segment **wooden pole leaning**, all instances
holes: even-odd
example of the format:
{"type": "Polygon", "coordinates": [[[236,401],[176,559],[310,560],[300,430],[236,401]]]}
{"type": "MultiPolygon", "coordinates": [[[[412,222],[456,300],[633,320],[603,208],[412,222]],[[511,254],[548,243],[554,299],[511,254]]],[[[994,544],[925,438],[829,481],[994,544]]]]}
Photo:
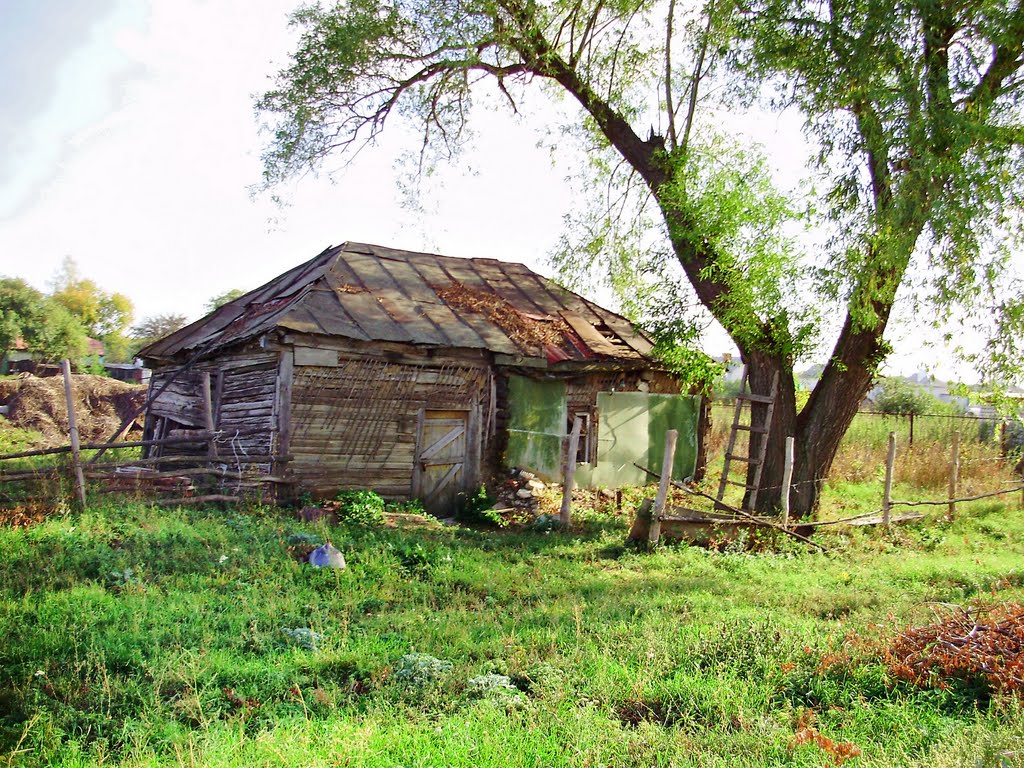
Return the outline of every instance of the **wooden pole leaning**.
{"type": "Polygon", "coordinates": [[[793,471],[794,457],[794,437],[790,436],[786,438],[785,447],[785,461],[781,492],[781,497],[782,515],[781,524],[783,528],[788,527],[790,512],[790,491],[793,471]]]}
{"type": "Polygon", "coordinates": [[[661,475],[659,482],[659,487],[652,512],[649,540],[651,544],[657,543],[660,537],[661,519],[666,506],[668,493],[672,480],[672,473],[674,465],[674,457],[678,436],[677,430],[668,430],[666,434],[661,475]]]}
{"type": "Polygon", "coordinates": [[[954,520],[956,512],[956,501],[958,490],[959,473],[960,463],[960,444],[961,432],[958,430],[953,432],[950,463],[950,472],[948,490],[948,494],[949,502],[947,516],[949,520],[954,520]]]}
{"type": "Polygon", "coordinates": [[[566,457],[565,470],[563,474],[563,493],[560,511],[560,523],[563,528],[568,528],[571,524],[571,512],[572,492],[575,480],[576,460],[582,428],[582,419],[579,415],[574,420],[572,429],[569,439],[566,457]]]}
{"type": "Polygon", "coordinates": [[[895,458],[896,454],[896,439],[895,432],[890,432],[888,438],[888,446],[886,464],[886,469],[882,510],[883,526],[884,524],[887,528],[890,524],[892,501],[892,490],[895,458]]]}
{"type": "Polygon", "coordinates": [[[216,460],[218,456],[216,444],[215,423],[211,382],[211,376],[209,371],[202,371],[202,387],[203,409],[205,428],[210,435],[208,446],[208,455],[211,460],[216,460]]]}
{"type": "Polygon", "coordinates": [[[65,358],[61,364],[67,409],[72,460],[76,493],[80,507],[84,510],[86,505],[85,482],[81,464],[80,441],[75,410],[70,365],[69,360],[65,358]]]}

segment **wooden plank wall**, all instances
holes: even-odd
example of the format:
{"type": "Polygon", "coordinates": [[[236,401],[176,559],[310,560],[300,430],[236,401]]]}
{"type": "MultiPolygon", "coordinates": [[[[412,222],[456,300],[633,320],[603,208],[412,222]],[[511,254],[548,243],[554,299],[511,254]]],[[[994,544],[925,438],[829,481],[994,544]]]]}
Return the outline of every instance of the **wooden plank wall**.
{"type": "MultiPolygon", "coordinates": [[[[408,498],[411,490],[416,444],[417,415],[421,410],[472,409],[486,414],[489,389],[486,366],[454,358],[433,357],[418,363],[380,359],[339,357],[337,365],[300,365],[299,361],[311,358],[296,351],[291,403],[290,471],[301,487],[318,495],[332,495],[341,489],[371,488],[387,498],[408,498]]],[[[474,484],[479,478],[466,478],[474,484]]]]}
{"type": "MultiPolygon", "coordinates": [[[[254,348],[195,364],[190,370],[176,374],[177,367],[155,370],[150,383],[150,392],[156,391],[172,376],[174,382],[151,404],[146,421],[146,434],[165,436],[172,430],[203,429],[205,425],[202,378],[205,371],[211,374],[215,429],[225,433],[225,442],[218,446],[219,455],[226,463],[244,470],[269,472],[271,466],[265,457],[273,453],[275,448],[278,353],[254,348]],[[258,460],[248,461],[249,456],[261,456],[258,460]],[[267,430],[257,434],[250,433],[256,429],[267,430]],[[250,434],[230,434],[243,431],[250,434]]],[[[162,451],[162,456],[204,454],[193,447],[176,449],[169,447],[162,451]]]]}
{"type": "Polygon", "coordinates": [[[269,354],[260,359],[232,365],[232,361],[223,361],[216,372],[221,381],[221,396],[215,403],[217,429],[225,433],[227,445],[218,450],[230,457],[233,463],[243,465],[266,472],[270,472],[270,463],[265,459],[252,463],[245,460],[247,456],[266,456],[274,453],[276,428],[276,398],[278,361],[276,354],[269,354]],[[265,432],[232,436],[231,432],[264,428],[265,432]]]}

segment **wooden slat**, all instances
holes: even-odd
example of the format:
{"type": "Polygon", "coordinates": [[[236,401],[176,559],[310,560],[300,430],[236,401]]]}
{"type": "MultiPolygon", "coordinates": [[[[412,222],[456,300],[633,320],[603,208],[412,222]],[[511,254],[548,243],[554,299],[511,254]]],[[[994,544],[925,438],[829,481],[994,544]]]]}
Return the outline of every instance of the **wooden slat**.
{"type": "MultiPolygon", "coordinates": [[[[457,426],[450,430],[431,445],[425,448],[420,455],[420,460],[423,461],[435,457],[438,453],[457,439],[465,434],[466,428],[464,422],[459,422],[457,426]]],[[[431,425],[440,425],[446,422],[431,420],[431,425]]]]}
{"type": "Polygon", "coordinates": [[[769,404],[774,402],[774,398],[769,395],[760,395],[748,393],[743,393],[736,395],[736,400],[765,404],[769,404]]]}
{"type": "Polygon", "coordinates": [[[462,463],[452,464],[450,468],[434,487],[426,494],[427,498],[434,498],[441,494],[453,480],[457,474],[464,468],[462,463]]]}
{"type": "Polygon", "coordinates": [[[637,355],[635,351],[621,344],[616,344],[605,337],[591,324],[575,313],[563,311],[561,315],[575,332],[579,335],[588,348],[595,353],[615,357],[633,357],[637,355]]]}

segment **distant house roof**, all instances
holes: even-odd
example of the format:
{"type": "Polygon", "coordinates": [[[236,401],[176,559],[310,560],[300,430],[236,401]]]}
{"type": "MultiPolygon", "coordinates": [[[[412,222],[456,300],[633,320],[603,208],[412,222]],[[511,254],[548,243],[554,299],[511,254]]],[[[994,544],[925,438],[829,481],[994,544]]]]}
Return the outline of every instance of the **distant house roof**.
{"type": "Polygon", "coordinates": [[[363,342],[384,341],[439,347],[478,349],[500,354],[547,358],[548,363],[609,359],[642,361],[653,343],[621,316],[604,309],[521,265],[482,258],[455,258],[358,243],[347,243],[329,248],[312,259],[143,349],[138,356],[151,359],[170,359],[183,353],[204,355],[275,329],[308,334],[338,336],[363,342]]]}

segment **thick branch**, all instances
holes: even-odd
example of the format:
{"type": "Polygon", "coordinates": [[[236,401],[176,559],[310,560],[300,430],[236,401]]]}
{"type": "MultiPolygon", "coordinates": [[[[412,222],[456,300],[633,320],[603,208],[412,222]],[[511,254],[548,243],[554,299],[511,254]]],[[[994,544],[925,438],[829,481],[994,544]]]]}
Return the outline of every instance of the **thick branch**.
{"type": "Polygon", "coordinates": [[[677,140],[674,121],[674,109],[672,89],[672,63],[671,46],[674,29],[675,0],[670,0],[666,24],[665,57],[665,90],[666,110],[668,123],[667,130],[667,138],[670,148],[675,149],[677,145],[677,140]]]}
{"type": "Polygon", "coordinates": [[[1017,8],[1007,21],[1005,28],[1007,44],[995,46],[992,61],[965,103],[965,110],[968,114],[973,113],[984,116],[1001,93],[1005,84],[1024,64],[1022,60],[1024,53],[1024,3],[1018,3],[1017,8]]]}

